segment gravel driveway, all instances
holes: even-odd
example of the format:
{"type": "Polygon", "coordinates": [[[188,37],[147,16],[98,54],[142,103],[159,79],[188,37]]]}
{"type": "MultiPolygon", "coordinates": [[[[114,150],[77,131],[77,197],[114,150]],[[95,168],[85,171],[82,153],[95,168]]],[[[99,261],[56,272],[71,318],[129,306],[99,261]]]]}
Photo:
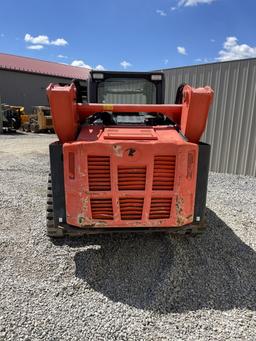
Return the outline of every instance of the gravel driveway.
{"type": "Polygon", "coordinates": [[[187,340],[255,340],[256,330],[256,194],[256,179],[251,177],[224,175],[212,173],[210,177],[208,200],[208,212],[209,228],[203,236],[199,238],[171,237],[167,235],[135,235],[93,236],[75,240],[67,239],[53,242],[45,236],[45,202],[48,167],[48,144],[54,140],[54,135],[17,134],[0,136],[0,340],[187,340]]]}

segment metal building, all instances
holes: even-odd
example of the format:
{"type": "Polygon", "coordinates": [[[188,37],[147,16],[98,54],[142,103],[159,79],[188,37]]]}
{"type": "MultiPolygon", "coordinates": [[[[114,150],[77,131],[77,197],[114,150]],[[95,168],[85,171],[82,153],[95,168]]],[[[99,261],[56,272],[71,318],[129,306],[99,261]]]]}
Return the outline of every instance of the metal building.
{"type": "Polygon", "coordinates": [[[30,113],[33,106],[44,105],[48,105],[48,100],[46,94],[46,87],[51,83],[69,83],[74,78],[86,81],[88,76],[89,70],[84,68],[39,60],[31,58],[17,56],[0,53],[0,95],[2,103],[6,103],[12,105],[20,105],[25,107],[26,112],[30,113]]]}
{"type": "MultiPolygon", "coordinates": [[[[209,115],[207,128],[202,140],[212,144],[211,165],[212,171],[256,176],[256,59],[241,60],[184,67],[163,70],[166,78],[166,103],[174,103],[177,88],[182,83],[188,83],[195,87],[210,85],[215,91],[213,104],[209,115]]],[[[3,102],[13,105],[24,105],[27,112],[31,112],[32,105],[48,105],[45,89],[49,83],[68,83],[73,78],[84,80],[88,78],[89,70],[84,68],[38,60],[31,58],[22,57],[0,53],[0,96],[3,102]]]]}
{"type": "Polygon", "coordinates": [[[164,70],[166,81],[166,95],[165,99],[166,103],[174,103],[177,88],[182,83],[188,83],[195,87],[210,85],[214,90],[214,99],[211,110],[209,114],[207,128],[202,140],[212,144],[211,163],[211,171],[256,176],[256,59],[241,60],[191,66],[164,70]]]}

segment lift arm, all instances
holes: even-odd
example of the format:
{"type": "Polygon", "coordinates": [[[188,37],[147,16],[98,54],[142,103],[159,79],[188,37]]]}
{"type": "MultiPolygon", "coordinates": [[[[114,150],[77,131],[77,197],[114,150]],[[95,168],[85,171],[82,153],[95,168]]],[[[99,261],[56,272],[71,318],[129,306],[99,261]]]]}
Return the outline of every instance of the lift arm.
{"type": "Polygon", "coordinates": [[[50,84],[47,89],[47,92],[50,104],[54,127],[55,131],[59,138],[60,142],[70,142],[76,140],[80,125],[84,118],[98,112],[146,112],[150,113],[155,112],[163,114],[176,123],[183,134],[187,137],[190,142],[198,143],[205,129],[209,109],[213,96],[213,91],[210,87],[198,88],[196,89],[186,85],[183,90],[183,104],[103,104],[93,103],[87,104],[77,103],[76,98],[76,88],[74,84],[63,86],[50,84]]]}

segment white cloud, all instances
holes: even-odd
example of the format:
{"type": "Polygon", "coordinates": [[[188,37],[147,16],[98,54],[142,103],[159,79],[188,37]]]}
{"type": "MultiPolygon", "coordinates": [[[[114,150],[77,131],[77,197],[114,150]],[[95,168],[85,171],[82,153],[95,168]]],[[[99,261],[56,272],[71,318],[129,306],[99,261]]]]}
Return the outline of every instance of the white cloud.
{"type": "Polygon", "coordinates": [[[93,69],[97,70],[102,71],[106,70],[104,66],[100,64],[98,65],[93,69]]]}
{"type": "Polygon", "coordinates": [[[131,63],[124,60],[125,61],[120,62],[120,65],[125,69],[126,69],[131,66],[133,65],[131,63]]]}
{"type": "Polygon", "coordinates": [[[86,68],[91,69],[93,68],[91,66],[86,64],[83,60],[75,60],[73,61],[72,61],[71,65],[74,66],[86,68]]]}
{"type": "Polygon", "coordinates": [[[165,11],[158,9],[157,8],[156,13],[159,14],[161,16],[167,16],[167,13],[165,11]]]}
{"type": "Polygon", "coordinates": [[[215,41],[215,39],[210,39],[210,40],[213,44],[215,41]]]}
{"type": "Polygon", "coordinates": [[[44,44],[46,45],[50,43],[49,40],[48,36],[44,35],[39,35],[36,37],[34,37],[27,33],[24,38],[25,42],[27,42],[33,44],[44,44]]]}
{"type": "Polygon", "coordinates": [[[197,6],[199,4],[210,4],[216,0],[181,0],[178,2],[178,6],[183,6],[187,7],[192,6],[197,6]]]}
{"type": "Polygon", "coordinates": [[[164,59],[164,64],[167,65],[169,61],[168,59],[164,59]]]}
{"type": "Polygon", "coordinates": [[[5,37],[4,33],[1,33],[0,35],[2,38],[5,37]]]}
{"type": "Polygon", "coordinates": [[[178,53],[183,55],[187,55],[187,53],[185,47],[177,46],[177,51],[178,53]]]}
{"type": "Polygon", "coordinates": [[[25,42],[37,45],[39,44],[42,45],[47,45],[64,46],[68,44],[68,43],[65,39],[61,38],[56,38],[58,39],[54,40],[51,41],[47,35],[39,35],[35,37],[27,33],[24,38],[25,42]]]}
{"type": "Polygon", "coordinates": [[[96,66],[93,69],[90,65],[86,64],[83,60],[73,60],[71,63],[72,66],[81,67],[89,69],[92,69],[102,71],[106,70],[104,66],[100,64],[96,66]]]}
{"type": "Polygon", "coordinates": [[[209,63],[212,61],[206,58],[201,59],[203,58],[198,58],[194,60],[195,62],[204,63],[209,63]]]}
{"type": "Polygon", "coordinates": [[[42,45],[38,44],[36,45],[31,45],[27,46],[27,49],[36,50],[40,50],[44,48],[44,46],[42,45]]]}
{"type": "Polygon", "coordinates": [[[66,55],[58,54],[57,56],[58,58],[67,59],[68,57],[66,55]]]}
{"type": "Polygon", "coordinates": [[[246,44],[239,44],[237,38],[233,36],[229,37],[227,37],[226,40],[223,45],[223,49],[218,52],[219,56],[215,59],[221,61],[234,60],[248,58],[252,58],[256,57],[256,47],[250,46],[246,44]]]}
{"type": "Polygon", "coordinates": [[[65,39],[61,38],[59,38],[50,42],[51,45],[60,46],[64,46],[68,44],[68,43],[65,39]]]}
{"type": "Polygon", "coordinates": [[[172,8],[171,6],[171,11],[174,11],[178,8],[174,6],[172,8]]]}

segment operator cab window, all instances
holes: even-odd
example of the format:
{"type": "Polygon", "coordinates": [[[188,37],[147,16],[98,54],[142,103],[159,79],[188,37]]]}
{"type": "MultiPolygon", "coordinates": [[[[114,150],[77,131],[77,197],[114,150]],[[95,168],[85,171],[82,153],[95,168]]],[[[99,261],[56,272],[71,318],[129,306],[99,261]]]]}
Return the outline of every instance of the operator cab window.
{"type": "Polygon", "coordinates": [[[145,79],[133,78],[135,79],[127,78],[109,78],[98,84],[98,103],[103,103],[126,104],[156,104],[156,88],[155,84],[145,79]]]}
{"type": "Polygon", "coordinates": [[[43,110],[44,116],[50,116],[51,114],[49,109],[45,109],[43,110]]]}

